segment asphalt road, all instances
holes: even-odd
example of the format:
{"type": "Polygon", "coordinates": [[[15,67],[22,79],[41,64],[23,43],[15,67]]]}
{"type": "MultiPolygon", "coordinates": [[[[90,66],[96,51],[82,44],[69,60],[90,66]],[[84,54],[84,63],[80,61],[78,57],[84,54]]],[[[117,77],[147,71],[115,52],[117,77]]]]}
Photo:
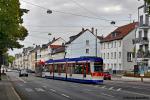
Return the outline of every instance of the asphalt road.
{"type": "Polygon", "coordinates": [[[29,77],[17,77],[19,76],[17,72],[8,72],[7,74],[10,78],[11,79],[15,89],[20,96],[22,100],[150,100],[150,83],[133,82],[113,81],[105,81],[104,84],[98,85],[83,84],[70,82],[63,81],[57,80],[47,79],[36,77],[33,75],[29,75],[29,77]]]}

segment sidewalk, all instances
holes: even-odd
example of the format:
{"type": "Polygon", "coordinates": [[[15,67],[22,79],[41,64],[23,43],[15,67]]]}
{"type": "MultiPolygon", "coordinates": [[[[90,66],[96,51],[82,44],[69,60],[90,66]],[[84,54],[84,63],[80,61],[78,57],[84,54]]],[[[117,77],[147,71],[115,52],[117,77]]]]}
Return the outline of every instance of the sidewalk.
{"type": "MultiPolygon", "coordinates": [[[[141,82],[141,78],[131,77],[119,76],[120,77],[116,76],[114,76],[113,75],[112,80],[116,81],[120,81],[133,82],[141,82]]],[[[150,83],[150,78],[143,78],[143,81],[149,83],[150,83]]]]}
{"type": "Polygon", "coordinates": [[[0,82],[0,100],[22,100],[20,98],[14,89],[12,85],[10,80],[9,79],[6,75],[2,75],[2,80],[0,82]]]}

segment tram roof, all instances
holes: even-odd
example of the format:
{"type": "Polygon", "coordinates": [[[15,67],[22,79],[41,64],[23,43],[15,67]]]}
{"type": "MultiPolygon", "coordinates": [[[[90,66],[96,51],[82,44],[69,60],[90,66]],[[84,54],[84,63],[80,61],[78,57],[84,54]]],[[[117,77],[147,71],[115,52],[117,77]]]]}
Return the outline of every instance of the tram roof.
{"type": "Polygon", "coordinates": [[[103,59],[99,57],[81,57],[77,58],[67,58],[55,60],[49,59],[51,60],[46,61],[47,65],[48,63],[52,63],[61,62],[59,63],[64,62],[73,62],[86,61],[100,62],[104,61],[103,60],[103,59]]]}

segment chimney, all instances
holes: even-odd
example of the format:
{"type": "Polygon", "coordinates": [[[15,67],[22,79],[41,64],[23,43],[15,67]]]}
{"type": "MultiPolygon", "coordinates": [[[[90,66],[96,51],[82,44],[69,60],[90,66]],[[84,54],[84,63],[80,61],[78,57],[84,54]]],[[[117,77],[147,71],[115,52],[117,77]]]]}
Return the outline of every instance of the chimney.
{"type": "Polygon", "coordinates": [[[97,35],[98,30],[96,28],[95,31],[96,37],[97,35]]]}
{"type": "Polygon", "coordinates": [[[55,37],[54,37],[52,41],[56,40],[55,39],[55,37]]]}
{"type": "Polygon", "coordinates": [[[84,31],[84,28],[82,28],[82,31],[84,31]]]}
{"type": "Polygon", "coordinates": [[[92,26],[91,31],[94,35],[94,28],[92,26]]]}

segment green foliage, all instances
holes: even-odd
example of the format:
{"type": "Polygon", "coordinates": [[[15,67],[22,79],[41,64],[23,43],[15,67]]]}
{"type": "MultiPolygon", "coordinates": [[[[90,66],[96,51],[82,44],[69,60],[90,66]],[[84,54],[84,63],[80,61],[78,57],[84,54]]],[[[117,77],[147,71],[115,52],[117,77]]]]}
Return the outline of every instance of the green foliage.
{"type": "Polygon", "coordinates": [[[146,2],[149,4],[150,4],[150,0],[143,0],[146,2]]]}
{"type": "MultiPolygon", "coordinates": [[[[149,5],[150,5],[150,0],[143,0],[149,5]]],[[[150,6],[148,6],[148,9],[147,7],[148,10],[147,11],[150,15],[150,6]]]]}
{"type": "Polygon", "coordinates": [[[27,35],[28,35],[28,30],[27,32],[26,28],[21,25],[23,23],[23,19],[22,18],[23,14],[28,12],[28,10],[24,9],[20,9],[20,5],[19,0],[0,0],[0,54],[2,54],[6,52],[7,52],[8,49],[18,48],[22,48],[24,46],[22,45],[17,41],[20,40],[24,40],[27,35]]]}
{"type": "Polygon", "coordinates": [[[13,56],[8,56],[8,63],[11,63],[12,64],[15,59],[15,57],[13,56]]]}

